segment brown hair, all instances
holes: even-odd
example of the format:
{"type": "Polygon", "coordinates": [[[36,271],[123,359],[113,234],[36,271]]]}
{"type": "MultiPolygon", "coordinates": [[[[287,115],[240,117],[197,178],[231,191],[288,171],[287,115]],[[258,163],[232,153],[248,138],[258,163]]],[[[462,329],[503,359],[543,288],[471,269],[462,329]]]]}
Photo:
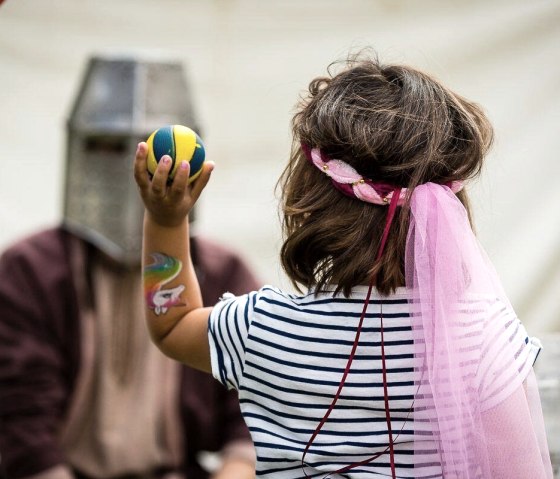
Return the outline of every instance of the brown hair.
{"type": "MultiPolygon", "coordinates": [[[[301,142],[319,149],[333,159],[340,159],[354,167],[365,178],[411,189],[425,182],[445,183],[475,177],[480,172],[483,159],[492,142],[492,127],[480,107],[449,90],[429,75],[407,66],[381,65],[378,60],[357,57],[347,61],[344,70],[338,74],[314,79],[310,84],[308,94],[301,102],[292,122],[293,144],[289,162],[279,181],[282,193],[284,243],[281,249],[282,265],[295,286],[301,285],[323,290],[330,285],[336,285],[336,291],[348,296],[354,286],[369,283],[375,273],[375,287],[383,294],[389,294],[404,283],[404,252],[408,227],[408,205],[398,208],[383,256],[377,265],[375,259],[387,213],[387,207],[369,204],[345,196],[334,187],[327,176],[307,161],[301,148],[301,142]]],[[[461,192],[457,195],[469,212],[466,194],[461,192]]]]}

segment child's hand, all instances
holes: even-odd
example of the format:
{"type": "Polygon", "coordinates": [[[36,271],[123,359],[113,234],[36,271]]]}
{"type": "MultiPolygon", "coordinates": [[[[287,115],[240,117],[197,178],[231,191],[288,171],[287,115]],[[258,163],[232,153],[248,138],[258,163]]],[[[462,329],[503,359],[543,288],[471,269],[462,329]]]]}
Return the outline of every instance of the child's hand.
{"type": "Polygon", "coordinates": [[[186,217],[194,205],[208,181],[215,164],[205,161],[201,174],[192,184],[188,185],[190,166],[188,162],[183,162],[177,170],[171,184],[167,184],[168,175],[171,165],[171,158],[166,155],[162,158],[151,181],[146,167],[146,162],[148,147],[144,141],[138,144],[134,166],[134,176],[146,209],[151,218],[159,225],[169,227],[178,226],[186,217]]]}

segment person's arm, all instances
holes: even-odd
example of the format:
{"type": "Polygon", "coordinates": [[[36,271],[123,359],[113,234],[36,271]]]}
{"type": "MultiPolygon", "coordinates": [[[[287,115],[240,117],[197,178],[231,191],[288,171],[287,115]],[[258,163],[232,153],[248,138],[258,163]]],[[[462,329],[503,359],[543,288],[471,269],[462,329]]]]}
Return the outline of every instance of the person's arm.
{"type": "Polygon", "coordinates": [[[164,157],[160,162],[151,182],[146,169],[147,144],[143,142],[138,146],[134,168],[134,174],[146,209],[144,223],[143,262],[146,319],[152,340],[165,354],[190,366],[211,373],[207,328],[208,318],[211,308],[203,308],[201,293],[190,255],[188,215],[207,183],[214,165],[208,162],[204,164],[201,175],[192,185],[188,185],[189,162],[182,162],[171,184],[166,184],[171,162],[169,157],[164,157]]]}
{"type": "Polygon", "coordinates": [[[501,479],[522,479],[530,477],[536,479],[553,479],[552,471],[540,406],[537,387],[532,370],[529,378],[510,395],[507,399],[488,411],[484,411],[481,415],[482,422],[485,432],[487,453],[492,478],[501,479]]]}
{"type": "Polygon", "coordinates": [[[248,431],[240,413],[239,403],[237,395],[230,394],[231,391],[226,391],[220,403],[222,404],[224,417],[222,434],[229,438],[220,452],[222,462],[221,466],[212,477],[212,479],[252,479],[255,477],[256,455],[254,445],[249,437],[244,437],[244,433],[248,431]]]}
{"type": "Polygon", "coordinates": [[[44,477],[51,479],[67,479],[74,476],[65,464],[64,454],[58,440],[58,436],[69,391],[68,380],[68,365],[62,346],[69,334],[62,317],[73,308],[63,297],[66,292],[71,295],[72,286],[65,268],[64,253],[53,235],[41,235],[31,241],[27,240],[16,245],[4,253],[0,259],[0,451],[3,467],[10,478],[44,477]]]}
{"type": "Polygon", "coordinates": [[[21,478],[22,479],[75,479],[75,476],[70,467],[66,465],[59,465],[51,468],[42,472],[21,478]]]}

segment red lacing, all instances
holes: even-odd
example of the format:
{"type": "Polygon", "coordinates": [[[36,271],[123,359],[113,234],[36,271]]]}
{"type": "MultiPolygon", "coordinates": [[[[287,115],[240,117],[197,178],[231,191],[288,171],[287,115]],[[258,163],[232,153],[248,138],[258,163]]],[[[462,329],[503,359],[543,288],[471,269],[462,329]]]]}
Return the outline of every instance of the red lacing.
{"type": "MultiPolygon", "coordinates": [[[[386,421],[389,439],[389,443],[386,449],[365,460],[351,464],[325,475],[325,479],[332,474],[338,473],[342,473],[354,468],[371,462],[380,456],[389,452],[392,478],[396,479],[394,452],[394,444],[392,431],[388,393],[387,373],[384,342],[383,317],[383,301],[381,301],[380,310],[381,352],[384,398],[386,421]]],[[[338,400],[347,378],[357,349],[364,319],[370,300],[371,294],[376,277],[374,274],[371,279],[356,333],[351,352],[348,359],[347,364],[336,393],[328,409],[309,440],[305,448],[301,459],[303,472],[305,477],[309,477],[305,470],[305,457],[315,439],[328,419],[338,400]]],[[[389,207],[388,213],[379,249],[376,258],[377,263],[380,259],[384,251],[390,228],[394,217],[401,192],[401,188],[396,188],[393,193],[389,207]]]]}

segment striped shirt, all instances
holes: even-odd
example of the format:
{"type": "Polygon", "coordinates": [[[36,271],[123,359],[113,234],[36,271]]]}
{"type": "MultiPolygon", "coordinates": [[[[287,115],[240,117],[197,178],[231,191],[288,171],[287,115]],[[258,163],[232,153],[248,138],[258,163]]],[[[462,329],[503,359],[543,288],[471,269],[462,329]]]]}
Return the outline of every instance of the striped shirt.
{"type": "MultiPolygon", "coordinates": [[[[241,410],[252,436],[257,452],[257,476],[262,478],[293,479],[304,477],[301,464],[303,450],[330,405],[342,377],[352,346],[367,291],[367,287],[356,287],[349,298],[328,293],[293,295],[265,285],[260,291],[237,297],[226,294],[212,311],[209,323],[209,334],[213,375],[224,385],[238,390],[241,410]]],[[[412,404],[415,391],[413,369],[414,349],[408,300],[405,288],[400,288],[395,294],[382,299],[373,293],[365,318],[359,344],[350,372],[335,408],[307,453],[305,471],[309,477],[324,477],[328,472],[365,459],[386,449],[388,444],[380,354],[380,306],[382,302],[385,354],[388,373],[388,388],[397,478],[442,478],[439,456],[429,433],[421,448],[414,440],[412,404]]],[[[479,309],[478,315],[469,307],[474,322],[484,323],[484,334],[475,334],[470,340],[478,358],[475,374],[484,407],[492,407],[512,393],[507,371],[493,372],[492,366],[501,353],[504,343],[513,343],[518,352],[510,369],[526,378],[539,351],[539,344],[531,340],[511,309],[496,303],[479,309]]],[[[332,474],[332,478],[359,478],[386,477],[391,475],[388,454],[383,454],[371,463],[357,467],[342,475],[332,474]]]]}

